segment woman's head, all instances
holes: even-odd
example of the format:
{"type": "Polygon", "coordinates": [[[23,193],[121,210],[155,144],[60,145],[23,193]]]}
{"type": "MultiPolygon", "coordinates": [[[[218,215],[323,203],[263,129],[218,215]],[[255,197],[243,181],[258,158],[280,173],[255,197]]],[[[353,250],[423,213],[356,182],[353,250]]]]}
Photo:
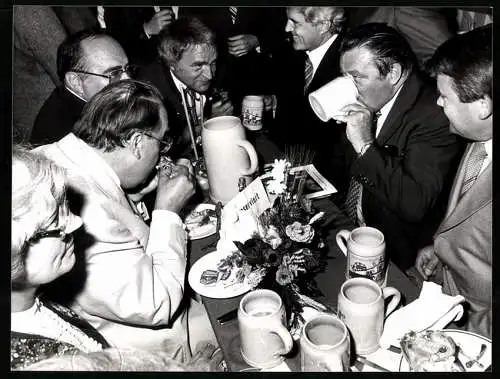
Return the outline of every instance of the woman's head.
{"type": "Polygon", "coordinates": [[[12,162],[12,195],[11,272],[12,286],[13,290],[28,287],[36,287],[42,284],[50,282],[67,272],[73,267],[75,260],[71,235],[82,223],[80,218],[69,211],[65,196],[64,171],[46,158],[16,145],[13,149],[12,162]]]}

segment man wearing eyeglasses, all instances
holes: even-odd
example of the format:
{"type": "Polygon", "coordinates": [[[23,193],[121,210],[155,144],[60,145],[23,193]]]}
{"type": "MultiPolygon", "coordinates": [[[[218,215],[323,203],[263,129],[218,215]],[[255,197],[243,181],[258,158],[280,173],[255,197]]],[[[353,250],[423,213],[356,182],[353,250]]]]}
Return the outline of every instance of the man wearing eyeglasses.
{"type": "Polygon", "coordinates": [[[36,149],[67,170],[68,197],[71,209],[82,218],[84,225],[82,233],[75,236],[75,254],[82,258],[79,265],[51,290],[51,297],[63,291],[73,310],[92,324],[112,346],[153,350],[174,351],[178,346],[182,347],[181,356],[188,357],[200,341],[208,340],[212,345],[218,346],[203,305],[191,299],[185,292],[187,251],[187,235],[179,213],[195,190],[193,169],[188,160],[180,160],[170,165],[163,165],[160,158],[171,145],[167,114],[158,90],[149,84],[133,80],[123,80],[108,85],[89,100],[72,132],[57,142],[36,149]],[[156,189],[154,205],[149,228],[128,194],[144,186],[156,189]]]}
{"type": "Polygon", "coordinates": [[[43,105],[38,114],[34,124],[30,142],[37,145],[55,142],[71,131],[74,124],[79,117],[86,102],[95,94],[110,83],[131,77],[131,68],[126,54],[118,42],[111,37],[101,32],[85,30],[69,36],[59,47],[57,53],[57,73],[63,85],[55,89],[43,105]]]}

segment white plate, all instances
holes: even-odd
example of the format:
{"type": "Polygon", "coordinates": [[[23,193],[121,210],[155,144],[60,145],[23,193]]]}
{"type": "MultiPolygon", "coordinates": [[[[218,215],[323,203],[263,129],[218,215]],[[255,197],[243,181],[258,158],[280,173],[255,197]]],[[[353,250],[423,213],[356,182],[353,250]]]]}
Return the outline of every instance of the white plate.
{"type": "MultiPolygon", "coordinates": [[[[491,364],[492,357],[491,341],[490,339],[474,333],[466,331],[449,329],[444,329],[442,332],[453,339],[456,344],[461,347],[459,349],[458,357],[467,372],[484,372],[491,364]],[[487,344],[487,349],[479,361],[483,365],[482,369],[478,364],[474,364],[469,369],[464,364],[470,359],[462,355],[465,353],[468,357],[475,358],[479,352],[482,344],[487,344]]],[[[400,361],[399,372],[409,372],[410,370],[407,360],[402,356],[400,361]]]]}
{"type": "Polygon", "coordinates": [[[198,205],[185,217],[184,222],[186,225],[188,232],[188,236],[191,240],[195,240],[207,237],[215,233],[216,231],[217,217],[213,216],[210,216],[210,220],[207,224],[200,226],[193,224],[189,224],[190,219],[195,212],[199,213],[205,210],[210,209],[215,211],[215,205],[203,203],[198,205]]]}
{"type": "Polygon", "coordinates": [[[203,296],[213,298],[231,298],[246,293],[252,288],[248,283],[246,278],[242,283],[238,283],[227,287],[224,286],[224,281],[219,281],[214,285],[204,285],[200,283],[200,279],[201,275],[204,271],[209,269],[216,270],[217,264],[229,254],[219,253],[221,252],[214,251],[197,260],[191,268],[188,275],[188,280],[191,287],[194,291],[203,296]]]}

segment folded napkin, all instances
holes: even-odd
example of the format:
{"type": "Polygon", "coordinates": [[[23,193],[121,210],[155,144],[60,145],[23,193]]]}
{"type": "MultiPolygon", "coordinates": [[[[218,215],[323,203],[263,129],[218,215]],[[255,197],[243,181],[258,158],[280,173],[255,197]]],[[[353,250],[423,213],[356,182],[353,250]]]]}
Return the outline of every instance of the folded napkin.
{"type": "Polygon", "coordinates": [[[419,332],[428,329],[439,330],[447,326],[450,322],[459,320],[462,316],[464,311],[461,304],[466,300],[462,295],[450,296],[442,293],[442,287],[436,283],[425,281],[422,288],[419,298],[389,315],[384,325],[384,330],[380,342],[381,347],[385,349],[392,345],[399,346],[399,341],[407,332],[412,331],[419,332]]]}

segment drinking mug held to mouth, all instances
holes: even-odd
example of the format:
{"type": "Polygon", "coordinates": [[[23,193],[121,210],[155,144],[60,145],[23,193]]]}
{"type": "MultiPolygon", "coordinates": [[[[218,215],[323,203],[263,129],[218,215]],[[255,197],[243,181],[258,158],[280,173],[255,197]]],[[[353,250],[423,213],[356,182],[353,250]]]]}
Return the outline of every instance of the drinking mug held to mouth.
{"type": "Polygon", "coordinates": [[[346,274],[346,279],[357,277],[365,277],[374,281],[382,287],[386,286],[387,274],[387,268],[385,252],[385,241],[383,233],[376,228],[368,227],[358,227],[351,231],[345,230],[339,231],[336,236],[336,241],[339,247],[347,257],[346,274]]]}
{"type": "Polygon", "coordinates": [[[254,367],[265,368],[271,368],[276,366],[281,363],[284,359],[283,355],[287,354],[293,348],[293,339],[286,327],[286,321],[285,310],[280,296],[274,291],[264,289],[260,289],[249,292],[241,299],[238,311],[238,319],[241,342],[241,354],[246,363],[254,367]]]}
{"type": "Polygon", "coordinates": [[[331,371],[336,372],[349,371],[350,353],[350,338],[348,330],[345,324],[336,316],[329,314],[319,314],[305,323],[302,332],[300,340],[301,372],[318,372],[331,371]]]}
{"type": "Polygon", "coordinates": [[[379,343],[383,330],[384,320],[390,313],[394,311],[401,299],[401,294],[397,289],[390,287],[381,288],[378,284],[371,280],[366,278],[353,278],[345,281],[341,287],[338,297],[338,311],[339,317],[347,326],[353,338],[355,350],[357,354],[369,354],[375,351],[379,348],[379,343]],[[393,297],[385,310],[385,300],[391,296],[393,297]]]}

